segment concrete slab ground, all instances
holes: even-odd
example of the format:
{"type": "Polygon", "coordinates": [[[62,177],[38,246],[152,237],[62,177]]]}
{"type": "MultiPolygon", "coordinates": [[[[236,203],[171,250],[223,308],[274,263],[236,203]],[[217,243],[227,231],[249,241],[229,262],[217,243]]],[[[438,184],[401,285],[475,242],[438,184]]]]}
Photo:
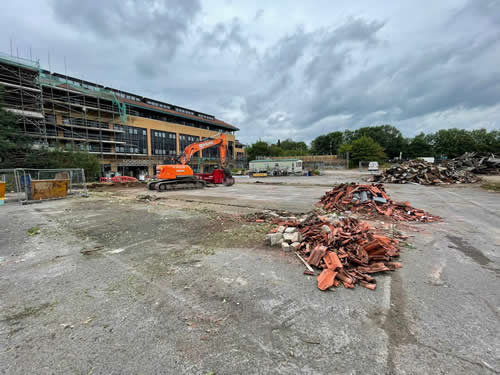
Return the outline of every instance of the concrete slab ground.
{"type": "Polygon", "coordinates": [[[299,213],[308,211],[332,183],[364,177],[328,175],[313,178],[291,177],[265,181],[277,184],[238,183],[232,187],[165,193],[160,200],[150,202],[136,201],[135,196],[146,191],[141,187],[119,191],[91,193],[90,198],[69,199],[26,206],[8,204],[0,208],[0,373],[11,374],[105,374],[152,373],[197,374],[273,373],[280,374],[492,374],[500,372],[500,301],[498,277],[500,270],[500,194],[483,191],[477,186],[429,187],[412,185],[385,185],[395,200],[410,200],[413,205],[445,218],[443,223],[398,226],[410,236],[410,246],[402,251],[403,268],[391,274],[378,276],[376,291],[360,288],[319,292],[314,278],[303,275],[303,266],[291,255],[265,246],[263,239],[269,225],[243,222],[240,215],[269,208],[284,209],[299,213]],[[29,236],[29,228],[40,228],[40,234],[29,236]]]}

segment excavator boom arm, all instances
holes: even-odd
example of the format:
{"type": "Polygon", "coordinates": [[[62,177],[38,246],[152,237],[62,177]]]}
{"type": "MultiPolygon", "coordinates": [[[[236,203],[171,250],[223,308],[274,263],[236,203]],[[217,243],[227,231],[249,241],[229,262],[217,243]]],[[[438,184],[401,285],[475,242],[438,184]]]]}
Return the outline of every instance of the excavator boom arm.
{"type": "Polygon", "coordinates": [[[221,164],[222,168],[226,167],[227,161],[227,144],[228,146],[227,138],[225,134],[221,134],[216,137],[218,138],[209,139],[198,142],[193,143],[187,146],[184,151],[179,160],[180,164],[184,165],[189,162],[191,158],[195,153],[205,149],[219,145],[221,164]]]}

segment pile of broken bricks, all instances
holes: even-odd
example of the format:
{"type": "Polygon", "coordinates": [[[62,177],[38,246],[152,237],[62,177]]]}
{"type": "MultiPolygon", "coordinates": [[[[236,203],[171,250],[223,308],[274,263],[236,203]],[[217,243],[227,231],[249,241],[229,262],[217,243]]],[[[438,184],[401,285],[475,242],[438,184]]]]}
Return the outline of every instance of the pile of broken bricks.
{"type": "Polygon", "coordinates": [[[307,268],[304,274],[317,276],[318,289],[325,290],[342,285],[346,288],[353,288],[357,284],[372,290],[376,289],[376,280],[373,274],[381,272],[394,271],[402,265],[394,259],[400,254],[400,241],[407,238],[401,235],[398,239],[389,237],[373,230],[370,224],[353,217],[339,216],[331,211],[363,213],[369,215],[381,215],[393,217],[397,220],[429,222],[442,220],[438,217],[431,215],[422,210],[414,208],[407,202],[400,203],[392,201],[382,185],[341,184],[326,193],[318,204],[329,214],[323,215],[311,213],[300,218],[294,217],[279,217],[272,220],[276,226],[265,238],[271,246],[279,246],[286,251],[294,251],[307,268]]]}
{"type": "Polygon", "coordinates": [[[401,264],[392,259],[399,256],[398,240],[375,233],[368,223],[352,218],[339,218],[334,215],[325,216],[313,215],[305,219],[289,222],[285,222],[273,229],[271,233],[267,235],[267,239],[271,246],[281,245],[284,250],[293,250],[308,269],[304,273],[310,275],[316,275],[315,269],[321,270],[318,279],[318,289],[327,290],[333,286],[337,287],[342,283],[345,288],[353,288],[357,284],[372,290],[376,288],[376,280],[371,274],[379,272],[390,271],[400,268],[401,264]]]}
{"type": "Polygon", "coordinates": [[[440,221],[441,218],[430,214],[421,209],[418,209],[411,206],[410,202],[397,202],[390,199],[385,190],[382,184],[376,184],[367,185],[351,183],[352,184],[342,184],[325,193],[318,205],[328,212],[336,211],[341,212],[351,211],[369,216],[374,216],[381,215],[392,218],[399,221],[408,221],[429,222],[440,221]]]}

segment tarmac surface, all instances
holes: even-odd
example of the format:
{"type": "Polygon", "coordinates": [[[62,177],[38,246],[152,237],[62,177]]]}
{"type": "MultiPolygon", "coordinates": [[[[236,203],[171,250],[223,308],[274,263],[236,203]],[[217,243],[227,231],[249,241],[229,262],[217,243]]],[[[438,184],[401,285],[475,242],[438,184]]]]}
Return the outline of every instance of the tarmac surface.
{"type": "Polygon", "coordinates": [[[293,255],[263,244],[268,224],[244,222],[240,216],[265,209],[280,209],[300,213],[309,211],[331,184],[362,179],[363,175],[338,173],[317,177],[292,177],[240,180],[234,186],[156,194],[163,198],[152,202],[136,201],[135,195],[146,192],[143,187],[91,193],[89,198],[74,198],[24,206],[8,203],[0,209],[0,373],[11,374],[133,374],[137,373],[208,374],[268,374],[494,374],[500,372],[500,297],[498,280],[500,271],[500,194],[482,190],[477,186],[453,186],[385,185],[394,200],[409,200],[413,205],[445,218],[442,223],[398,225],[397,229],[410,236],[409,245],[401,251],[402,268],[390,274],[377,276],[377,290],[373,291],[361,287],[320,292],[313,277],[303,275],[303,266],[293,255]],[[29,228],[40,228],[40,234],[28,235],[29,228]]]}

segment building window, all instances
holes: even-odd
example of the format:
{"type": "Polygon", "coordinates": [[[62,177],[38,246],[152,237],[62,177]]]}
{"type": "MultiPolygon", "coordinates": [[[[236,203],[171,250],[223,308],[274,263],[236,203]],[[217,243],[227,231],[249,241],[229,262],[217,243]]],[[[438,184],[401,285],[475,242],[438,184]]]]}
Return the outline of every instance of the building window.
{"type": "Polygon", "coordinates": [[[176,135],[175,133],[159,131],[153,131],[151,139],[153,154],[156,155],[176,155],[176,135]]]}
{"type": "Polygon", "coordinates": [[[198,136],[194,136],[185,134],[180,134],[179,136],[179,140],[180,152],[182,153],[187,146],[195,142],[197,142],[200,140],[198,136]]]}
{"type": "Polygon", "coordinates": [[[115,136],[115,141],[126,142],[126,145],[120,144],[115,147],[116,152],[121,153],[143,154],[147,154],[147,135],[145,130],[141,128],[132,127],[123,125],[115,124],[114,129],[123,131],[123,133],[117,133],[115,136]]]}
{"type": "Polygon", "coordinates": [[[228,141],[228,159],[230,160],[234,160],[234,142],[232,141],[228,141]]]}

